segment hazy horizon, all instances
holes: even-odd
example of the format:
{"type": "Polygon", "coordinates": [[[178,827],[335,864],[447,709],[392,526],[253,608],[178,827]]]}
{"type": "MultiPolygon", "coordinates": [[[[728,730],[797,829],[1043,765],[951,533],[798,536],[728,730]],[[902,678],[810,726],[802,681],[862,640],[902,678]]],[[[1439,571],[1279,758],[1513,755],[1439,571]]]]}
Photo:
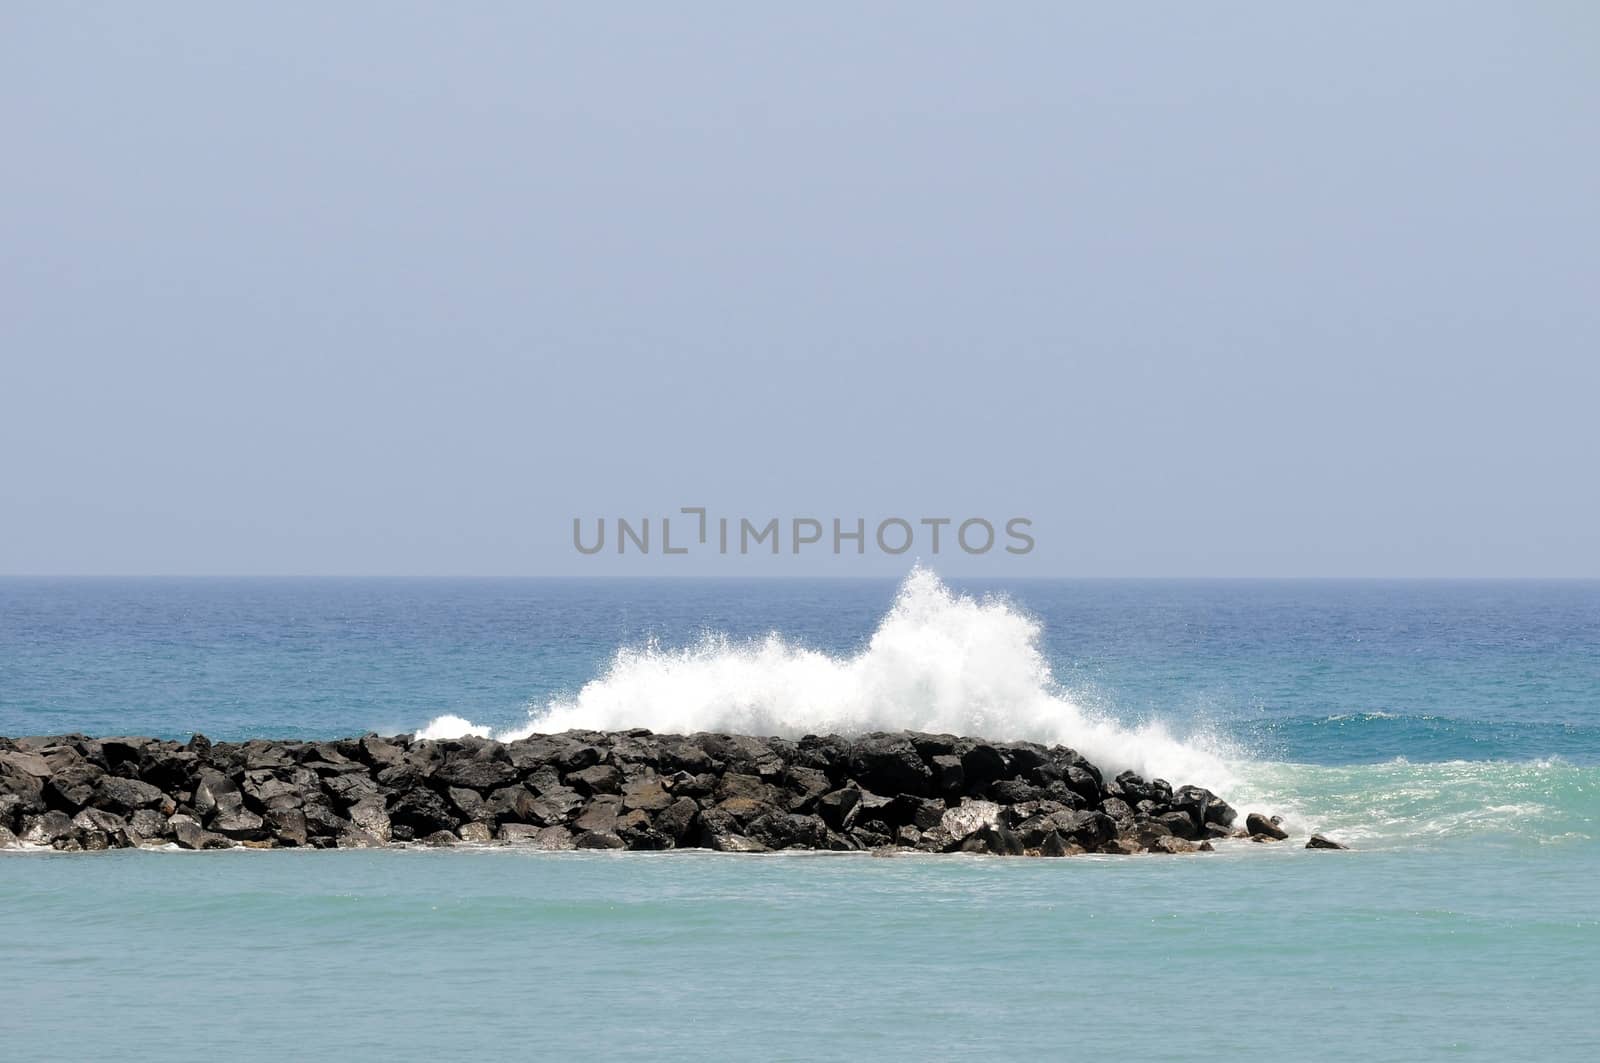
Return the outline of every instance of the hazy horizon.
{"type": "Polygon", "coordinates": [[[1600,578],[1600,416],[1600,137],[1600,10],[1580,3],[1423,3],[1351,9],[909,5],[783,10],[724,4],[627,12],[497,2],[452,12],[401,4],[64,8],[12,5],[0,18],[0,114],[13,164],[0,170],[0,572],[25,575],[901,577],[917,556],[948,578],[1600,578]],[[1037,548],[1025,556],[904,555],[582,556],[571,543],[573,518],[669,516],[687,505],[745,517],[1032,519],[1037,548]]]}

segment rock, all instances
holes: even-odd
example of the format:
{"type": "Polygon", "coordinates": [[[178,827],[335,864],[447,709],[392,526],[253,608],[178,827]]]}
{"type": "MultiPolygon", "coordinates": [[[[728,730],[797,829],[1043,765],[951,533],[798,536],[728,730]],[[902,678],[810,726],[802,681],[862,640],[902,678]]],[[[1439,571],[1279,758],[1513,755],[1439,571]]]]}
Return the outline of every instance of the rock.
{"type": "Polygon", "coordinates": [[[369,799],[381,796],[381,789],[378,783],[368,775],[351,772],[346,772],[322,778],[322,786],[340,807],[348,807],[369,799]]]}
{"type": "Polygon", "coordinates": [[[333,809],[330,798],[319,795],[319,800],[307,802],[301,810],[304,816],[307,833],[314,845],[318,838],[334,839],[349,826],[348,822],[333,809]]]}
{"type": "Polygon", "coordinates": [[[1191,814],[1185,811],[1171,811],[1152,817],[1153,821],[1162,825],[1172,834],[1184,839],[1196,839],[1200,837],[1200,826],[1191,814]]]}
{"type": "Polygon", "coordinates": [[[1006,761],[998,750],[988,744],[978,743],[964,753],[961,760],[967,793],[981,792],[1005,776],[1006,770],[1006,761]]]}
{"type": "Polygon", "coordinates": [[[1174,854],[1196,852],[1199,847],[1192,841],[1173,835],[1164,835],[1154,839],[1154,844],[1150,847],[1152,852],[1156,852],[1174,854]]]}
{"type": "Polygon", "coordinates": [[[1246,818],[1246,829],[1253,838],[1258,837],[1269,838],[1275,840],[1285,840],[1288,836],[1286,832],[1281,829],[1279,817],[1269,817],[1257,812],[1250,812],[1246,818]]]}
{"type": "Polygon", "coordinates": [[[827,825],[835,830],[848,830],[854,822],[861,800],[861,790],[854,786],[847,786],[823,795],[816,803],[817,811],[827,825]]]}
{"type": "Polygon", "coordinates": [[[494,747],[476,751],[466,751],[448,756],[433,777],[447,786],[457,786],[486,791],[517,782],[518,770],[507,757],[495,755],[494,747]]]}
{"type": "Polygon", "coordinates": [[[630,781],[622,787],[622,807],[627,811],[640,810],[653,813],[664,810],[673,803],[675,797],[663,786],[659,777],[651,775],[630,781]]]}
{"type": "Polygon", "coordinates": [[[576,847],[571,832],[563,827],[536,827],[524,824],[505,824],[500,827],[499,839],[507,844],[526,845],[532,848],[548,851],[572,850],[576,847]]]}
{"type": "Polygon", "coordinates": [[[822,847],[826,839],[827,827],[819,817],[799,814],[773,812],[758,817],[747,826],[745,835],[769,849],[816,849],[822,847]]]}
{"type": "Polygon", "coordinates": [[[971,853],[986,853],[996,855],[1023,855],[1026,850],[1018,836],[1007,828],[999,825],[985,825],[962,840],[960,846],[961,851],[971,853]]]}
{"type": "Polygon", "coordinates": [[[431,847],[449,847],[457,844],[461,841],[456,834],[447,830],[441,830],[432,833],[420,839],[421,844],[431,847]]]}
{"type": "Polygon", "coordinates": [[[406,827],[414,832],[414,836],[422,837],[440,830],[454,829],[459,820],[439,794],[425,787],[417,787],[402,794],[389,810],[392,825],[406,827]]]}
{"type": "Polygon", "coordinates": [[[1057,831],[1067,841],[1077,845],[1086,850],[1098,850],[1118,836],[1117,823],[1104,813],[1087,810],[1073,810],[1057,813],[1051,817],[1057,831]]]}
{"type": "Polygon", "coordinates": [[[580,793],[591,796],[603,794],[614,795],[620,792],[622,780],[621,774],[617,768],[611,765],[600,764],[566,775],[567,782],[580,793]]]}
{"type": "Polygon", "coordinates": [[[74,754],[76,760],[54,772],[44,785],[44,792],[47,803],[54,807],[74,812],[88,805],[93,798],[98,784],[104,776],[102,769],[74,754]]]}
{"type": "Polygon", "coordinates": [[[0,850],[13,849],[17,849],[21,847],[22,843],[16,834],[8,827],[0,826],[0,850]]]}
{"type": "Polygon", "coordinates": [[[39,815],[24,817],[22,840],[28,844],[45,846],[52,845],[58,840],[75,837],[78,829],[70,817],[60,810],[51,810],[39,815]]]}
{"type": "Polygon", "coordinates": [[[125,815],[140,809],[155,810],[168,809],[175,810],[174,802],[156,786],[136,779],[130,779],[113,776],[105,776],[99,780],[90,802],[94,807],[125,815]]]}
{"type": "Polygon", "coordinates": [[[493,829],[489,823],[480,821],[473,821],[461,825],[457,833],[462,842],[476,844],[486,844],[493,840],[494,836],[493,829]]]}
{"type": "Polygon", "coordinates": [[[122,817],[97,808],[87,808],[74,815],[72,822],[81,831],[94,831],[104,835],[118,847],[125,847],[128,843],[128,822],[122,817]]]}
{"type": "Polygon", "coordinates": [[[266,815],[266,824],[272,835],[282,844],[295,847],[307,846],[309,839],[307,817],[304,811],[298,808],[276,808],[268,811],[266,815]]]}
{"type": "Polygon", "coordinates": [[[172,829],[166,816],[154,809],[137,809],[128,818],[128,832],[131,840],[137,845],[165,843],[172,838],[172,829]]]}
{"type": "Polygon", "coordinates": [[[400,763],[404,757],[404,750],[393,743],[376,735],[367,735],[361,739],[359,745],[361,758],[368,764],[376,768],[382,768],[400,763]]]}
{"type": "Polygon", "coordinates": [[[667,837],[672,839],[675,845],[684,845],[698,827],[699,807],[693,799],[686,797],[674,799],[668,808],[657,814],[654,820],[656,829],[667,837]]]}
{"type": "Polygon", "coordinates": [[[1058,832],[1052,831],[1043,841],[1039,849],[1040,855],[1044,857],[1063,857],[1081,854],[1086,851],[1075,844],[1064,839],[1058,832]]]}
{"type": "Polygon", "coordinates": [[[1311,836],[1306,845],[1306,849],[1349,850],[1348,846],[1328,838],[1319,833],[1311,836]]]}
{"type": "Polygon", "coordinates": [[[1001,813],[1000,806],[990,801],[968,799],[956,808],[947,809],[941,819],[940,826],[949,836],[953,842],[961,842],[982,829],[998,827],[1001,813]]]}
{"type": "Polygon", "coordinates": [[[959,796],[965,788],[965,775],[961,759],[951,753],[933,755],[931,759],[931,767],[934,788],[937,793],[952,797],[959,796]]]}
{"type": "Polygon", "coordinates": [[[247,810],[241,804],[237,807],[229,807],[221,809],[211,817],[208,826],[212,831],[238,841],[257,841],[266,839],[268,835],[263,817],[247,810]]]}
{"type": "Polygon", "coordinates": [[[718,852],[749,853],[763,852],[767,851],[766,847],[754,840],[744,836],[732,833],[717,833],[712,835],[708,847],[718,852]]]}
{"type": "Polygon", "coordinates": [[[648,813],[641,809],[635,809],[627,812],[618,819],[615,832],[625,844],[626,848],[637,851],[654,851],[675,848],[675,840],[655,827],[648,813]]]}
{"type": "Polygon", "coordinates": [[[614,850],[626,848],[626,843],[615,833],[608,831],[582,831],[573,839],[574,847],[578,849],[603,849],[614,850]]]}
{"type": "Polygon", "coordinates": [[[348,810],[348,818],[356,827],[377,839],[380,843],[387,844],[392,841],[392,822],[382,797],[371,797],[359,801],[348,810]]]}
{"type": "Polygon", "coordinates": [[[211,850],[232,848],[232,844],[226,837],[206,830],[195,819],[186,815],[176,814],[169,818],[169,823],[175,839],[180,848],[195,850],[211,850]]]}
{"type": "Polygon", "coordinates": [[[384,843],[367,831],[357,828],[351,828],[339,834],[337,838],[337,847],[341,849],[358,849],[381,848],[384,843]]]}
{"type": "Polygon", "coordinates": [[[37,753],[22,751],[0,752],[0,775],[9,772],[34,778],[42,782],[51,776],[52,771],[46,760],[37,753]]]}
{"type": "Polygon", "coordinates": [[[591,802],[573,821],[574,828],[580,831],[609,833],[615,830],[617,820],[621,812],[621,799],[614,797],[600,797],[591,802]]]}
{"type": "Polygon", "coordinates": [[[791,765],[785,772],[782,781],[789,794],[789,810],[795,812],[813,812],[817,800],[832,789],[831,781],[825,772],[817,768],[791,765]]]}
{"type": "Polygon", "coordinates": [[[887,734],[873,734],[862,737],[855,743],[850,760],[852,774],[863,789],[887,795],[906,794],[925,796],[932,793],[933,773],[918,753],[910,739],[903,735],[887,734]]]}

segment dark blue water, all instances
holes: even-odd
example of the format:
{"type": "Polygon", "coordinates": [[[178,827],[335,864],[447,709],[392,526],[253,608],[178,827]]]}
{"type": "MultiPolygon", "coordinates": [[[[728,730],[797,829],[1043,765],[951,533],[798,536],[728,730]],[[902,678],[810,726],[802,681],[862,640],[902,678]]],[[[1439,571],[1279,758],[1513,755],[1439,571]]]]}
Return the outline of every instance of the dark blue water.
{"type": "MultiPolygon", "coordinates": [[[[604,671],[617,649],[655,639],[686,646],[707,630],[750,639],[776,631],[798,644],[842,655],[861,650],[896,595],[891,581],[769,581],[0,579],[0,734],[146,732],[172,737],[327,737],[358,732],[414,730],[444,712],[495,726],[512,726],[553,696],[569,695],[604,671]]],[[[1006,594],[1041,621],[1043,647],[1058,680],[1078,697],[1121,719],[1212,725],[1261,757],[1330,764],[1382,761],[1561,757],[1580,763],[1600,763],[1600,582],[1564,582],[952,581],[957,591],[1006,594]]]]}

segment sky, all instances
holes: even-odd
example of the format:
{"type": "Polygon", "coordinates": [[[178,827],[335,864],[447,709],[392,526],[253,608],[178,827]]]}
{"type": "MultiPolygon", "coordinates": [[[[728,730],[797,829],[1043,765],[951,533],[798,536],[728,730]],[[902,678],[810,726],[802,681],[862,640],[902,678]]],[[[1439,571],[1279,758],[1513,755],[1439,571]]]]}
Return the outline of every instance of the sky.
{"type": "Polygon", "coordinates": [[[1600,10],[1590,3],[1412,3],[1332,5],[880,4],[618,6],[536,4],[4,5],[0,25],[0,574],[856,576],[902,573],[914,556],[949,574],[987,576],[1600,576],[1600,10]],[[904,554],[803,549],[661,554],[659,521],[694,506],[737,520],[881,519],[1030,520],[1033,550],[931,553],[924,535],[904,554]],[[573,520],[653,522],[652,553],[575,550],[573,520]]]}

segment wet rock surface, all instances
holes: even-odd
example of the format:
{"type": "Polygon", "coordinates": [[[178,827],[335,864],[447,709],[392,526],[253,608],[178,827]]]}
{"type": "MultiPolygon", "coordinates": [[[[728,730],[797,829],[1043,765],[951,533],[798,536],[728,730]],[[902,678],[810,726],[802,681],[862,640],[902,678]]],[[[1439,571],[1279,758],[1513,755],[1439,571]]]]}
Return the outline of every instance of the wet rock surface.
{"type": "MultiPolygon", "coordinates": [[[[661,735],[632,730],[535,735],[509,744],[480,738],[434,740],[372,735],[333,741],[170,742],[151,738],[69,735],[0,739],[0,848],[37,847],[82,851],[176,844],[179,848],[367,848],[391,845],[509,844],[545,850],[661,850],[695,848],[744,853],[794,850],[954,852],[1059,857],[1088,853],[1191,853],[1211,850],[1209,838],[1286,838],[1277,818],[1251,812],[1247,831],[1235,828],[1236,811],[1209,790],[1123,773],[1110,778],[1070,748],[907,732],[783,739],[721,734],[661,735]]],[[[1335,846],[1316,835],[1312,847],[1335,846]]]]}

